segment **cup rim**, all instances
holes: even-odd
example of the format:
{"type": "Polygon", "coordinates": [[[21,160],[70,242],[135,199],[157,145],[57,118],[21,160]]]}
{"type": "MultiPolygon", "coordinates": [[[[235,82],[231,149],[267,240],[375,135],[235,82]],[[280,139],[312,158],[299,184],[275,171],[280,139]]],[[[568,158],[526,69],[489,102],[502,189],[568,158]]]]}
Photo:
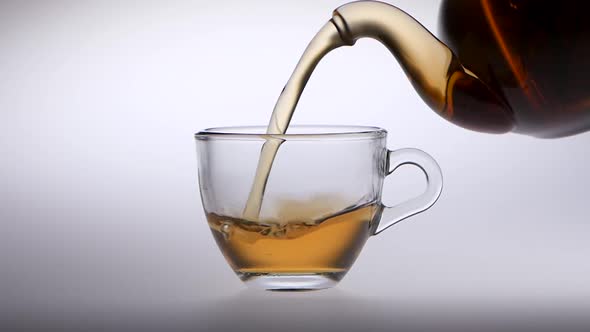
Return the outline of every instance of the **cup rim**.
{"type": "Polygon", "coordinates": [[[250,139],[263,139],[272,138],[284,140],[316,140],[339,139],[373,139],[387,136],[387,131],[383,128],[372,126],[350,125],[323,125],[316,124],[312,125],[290,125],[286,134],[266,134],[266,130],[267,126],[238,126],[214,127],[205,129],[195,134],[196,140],[207,139],[235,139],[239,140],[250,139]]]}

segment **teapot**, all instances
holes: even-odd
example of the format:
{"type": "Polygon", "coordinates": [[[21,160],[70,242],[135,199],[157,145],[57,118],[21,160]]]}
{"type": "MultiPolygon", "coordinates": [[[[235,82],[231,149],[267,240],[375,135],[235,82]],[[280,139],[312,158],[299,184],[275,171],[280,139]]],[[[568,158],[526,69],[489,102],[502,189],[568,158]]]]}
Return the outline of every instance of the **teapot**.
{"type": "Polygon", "coordinates": [[[573,135],[590,129],[590,27],[586,11],[569,1],[519,0],[443,0],[439,12],[440,40],[407,13],[389,4],[375,1],[360,1],[346,4],[336,9],[331,20],[346,45],[353,45],[358,39],[366,37],[376,39],[386,46],[396,58],[421,97],[435,112],[456,125],[481,132],[496,133],[513,132],[543,138],[553,138],[573,135]]]}

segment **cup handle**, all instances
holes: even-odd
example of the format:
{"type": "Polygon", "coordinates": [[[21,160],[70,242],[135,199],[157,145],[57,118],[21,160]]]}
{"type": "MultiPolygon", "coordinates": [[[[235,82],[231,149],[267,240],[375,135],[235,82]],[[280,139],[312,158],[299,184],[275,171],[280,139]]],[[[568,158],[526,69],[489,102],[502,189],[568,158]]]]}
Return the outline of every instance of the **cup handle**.
{"type": "Polygon", "coordinates": [[[387,149],[387,157],[385,170],[388,177],[392,173],[399,167],[406,164],[417,166],[424,172],[427,182],[427,187],[424,193],[416,197],[392,207],[383,205],[382,213],[379,221],[372,235],[376,235],[393,225],[407,218],[422,212],[430,208],[438,199],[441,193],[443,185],[442,173],[438,164],[431,156],[421,150],[408,148],[392,151],[387,149]],[[381,224],[386,221],[384,225],[381,224]]]}

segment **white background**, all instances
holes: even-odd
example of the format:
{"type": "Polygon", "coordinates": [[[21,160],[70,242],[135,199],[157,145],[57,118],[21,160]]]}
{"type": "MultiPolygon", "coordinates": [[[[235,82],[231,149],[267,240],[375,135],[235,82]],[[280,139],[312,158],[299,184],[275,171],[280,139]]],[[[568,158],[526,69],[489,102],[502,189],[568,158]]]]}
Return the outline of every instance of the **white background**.
{"type": "MultiPolygon", "coordinates": [[[[249,295],[221,256],[206,225],[197,187],[197,168],[193,133],[208,126],[266,124],[275,101],[309,40],[343,1],[146,1],[142,2],[10,1],[0,3],[0,246],[2,311],[13,320],[54,317],[77,319],[76,314],[143,312],[159,311],[203,313],[210,303],[221,303],[217,314],[252,298],[271,307],[291,302],[271,302],[280,295],[249,295]]],[[[541,140],[513,134],[496,136],[467,131],[444,121],[424,105],[389,52],[377,42],[362,40],[354,47],[335,50],[319,65],[303,96],[292,123],[377,125],[388,129],[390,148],[417,147],[435,156],[444,171],[445,185],[441,198],[434,208],[371,239],[349,274],[334,291],[293,297],[321,312],[334,303],[386,303],[366,312],[387,312],[390,304],[417,303],[416,307],[459,308],[449,316],[458,321],[463,309],[473,305],[485,312],[496,312],[500,307],[539,308],[565,319],[568,313],[590,309],[590,245],[587,206],[589,133],[558,140],[541,140]],[[317,308],[322,298],[329,304],[317,308]]],[[[421,191],[421,175],[407,167],[386,183],[385,201],[399,201],[421,191]]],[[[432,31],[436,31],[438,1],[395,1],[390,1],[410,13],[432,31]]],[[[197,320],[194,331],[205,325],[197,320]]]]}

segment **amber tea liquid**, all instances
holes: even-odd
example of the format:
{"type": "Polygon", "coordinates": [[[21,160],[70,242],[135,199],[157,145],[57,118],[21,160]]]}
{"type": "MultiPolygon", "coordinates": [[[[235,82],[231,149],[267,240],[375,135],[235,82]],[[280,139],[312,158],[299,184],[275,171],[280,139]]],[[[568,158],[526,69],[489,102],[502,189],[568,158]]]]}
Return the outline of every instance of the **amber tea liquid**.
{"type": "Polygon", "coordinates": [[[320,274],[334,280],[339,281],[352,265],[366,241],[371,234],[371,228],[379,208],[377,204],[372,204],[351,208],[326,216],[320,216],[316,219],[308,219],[310,214],[301,221],[301,209],[305,209],[305,205],[294,203],[291,208],[287,207],[280,220],[260,220],[254,221],[208,213],[207,218],[215,239],[230,265],[244,281],[261,275],[286,274],[292,275],[301,274],[320,274]]]}

